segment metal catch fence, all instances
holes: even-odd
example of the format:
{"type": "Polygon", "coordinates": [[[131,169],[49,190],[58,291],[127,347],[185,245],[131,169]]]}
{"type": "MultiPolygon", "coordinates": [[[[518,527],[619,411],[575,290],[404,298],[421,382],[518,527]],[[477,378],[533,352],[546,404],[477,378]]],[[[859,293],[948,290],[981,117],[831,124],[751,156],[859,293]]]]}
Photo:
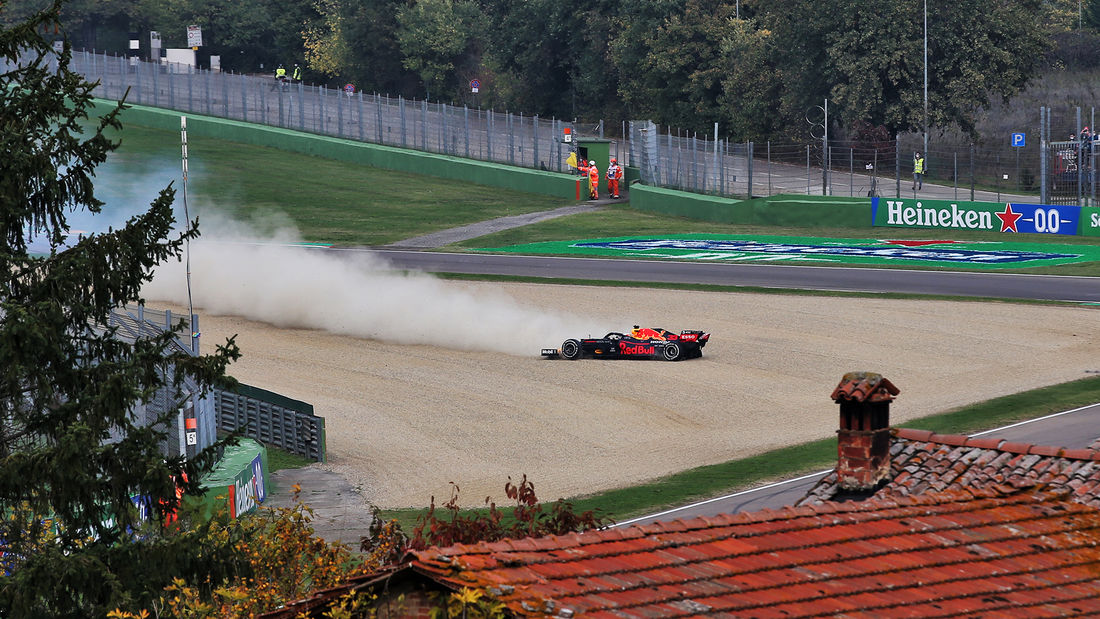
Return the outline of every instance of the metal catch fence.
{"type": "MultiPolygon", "coordinates": [[[[97,84],[95,96],[119,100],[128,90],[130,102],[406,148],[561,172],[571,172],[566,162],[572,146],[562,140],[565,127],[571,127],[574,138],[604,136],[605,122],[573,122],[360,92],[351,87],[340,89],[266,77],[216,72],[187,65],[156,63],[84,50],[74,52],[71,68],[97,84]]],[[[739,198],[791,193],[843,196],[883,195],[897,197],[912,195],[912,153],[922,149],[920,135],[907,134],[883,144],[815,140],[807,143],[740,143],[640,121],[624,123],[621,141],[613,139],[612,152],[624,165],[640,168],[643,183],[691,191],[739,198]]],[[[1051,125],[1049,108],[1043,108],[1046,115],[1028,145],[988,144],[960,144],[931,148],[924,155],[926,165],[925,182],[937,188],[937,197],[1000,202],[1002,198],[1066,200],[1069,187],[1081,186],[1072,196],[1073,203],[1095,204],[1095,180],[1090,172],[1071,182],[1057,168],[1057,150],[1067,150],[1052,143],[1051,135],[1078,134],[1082,128],[1081,109],[1077,107],[1075,124],[1068,120],[1073,110],[1059,109],[1059,124],[1051,125]]],[[[1080,161],[1096,146],[1084,143],[1080,161]]]]}

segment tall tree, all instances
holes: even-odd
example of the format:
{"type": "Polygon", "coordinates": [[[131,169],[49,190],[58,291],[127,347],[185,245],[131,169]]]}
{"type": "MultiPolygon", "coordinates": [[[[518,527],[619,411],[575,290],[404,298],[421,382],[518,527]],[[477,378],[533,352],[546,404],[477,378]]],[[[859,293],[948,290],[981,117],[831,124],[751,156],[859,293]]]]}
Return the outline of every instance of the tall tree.
{"type": "Polygon", "coordinates": [[[49,61],[50,44],[40,34],[58,25],[62,2],[58,0],[23,23],[0,29],[0,54],[12,68],[0,74],[0,286],[0,512],[5,516],[0,522],[0,607],[8,617],[103,616],[111,608],[143,605],[174,577],[224,573],[235,552],[231,544],[215,547],[197,542],[194,534],[172,532],[162,517],[177,506],[177,482],[190,494],[200,494],[200,476],[213,464],[211,450],[192,460],[162,455],[158,447],[166,434],[155,426],[138,426],[132,413],[165,387],[180,396],[181,381],[189,375],[204,387],[222,379],[228,363],[240,354],[231,339],[210,356],[193,357],[172,351],[173,332],[129,341],[118,338],[107,320],[112,310],[141,300],[140,289],[157,263],[180,258],[185,241],[197,235],[197,221],[181,233],[173,232],[172,189],[165,188],[147,210],[118,230],[72,238],[65,215],[78,209],[99,213],[103,204],[95,197],[94,170],[117,146],[103,132],[120,126],[118,106],[85,129],[92,105],[91,85],[69,70],[70,50],[67,44],[58,64],[49,61]],[[145,496],[156,519],[142,522],[132,498],[145,496]],[[49,249],[38,256],[29,251],[28,234],[43,240],[49,249]]]}
{"type": "Polygon", "coordinates": [[[397,0],[313,0],[317,16],[305,25],[304,36],[307,62],[309,69],[323,75],[344,79],[356,84],[360,90],[409,95],[417,92],[415,78],[409,81],[401,64],[402,57],[396,33],[397,27],[396,15],[402,3],[397,0]]]}
{"type": "Polygon", "coordinates": [[[733,5],[715,0],[689,0],[681,12],[672,15],[649,33],[634,31],[645,38],[647,53],[635,66],[633,75],[629,78],[631,87],[622,91],[631,108],[654,114],[660,122],[688,129],[707,131],[710,125],[723,117],[718,103],[724,71],[720,59],[722,41],[731,35],[735,10],[733,5]]]}
{"type": "MultiPolygon", "coordinates": [[[[784,115],[793,120],[828,96],[836,105],[830,109],[843,121],[866,121],[884,125],[893,132],[922,129],[923,123],[924,36],[923,5],[904,0],[844,0],[832,3],[827,11],[806,0],[778,0],[754,3],[762,26],[775,34],[773,65],[780,73],[785,89],[781,104],[784,115]]],[[[959,0],[948,5],[928,3],[929,123],[941,127],[957,124],[965,131],[973,131],[975,111],[988,105],[991,96],[1007,97],[1017,92],[1036,71],[1045,37],[1044,30],[1035,27],[1035,16],[1040,13],[1041,0],[1024,0],[1008,3],[991,0],[959,0]]]]}
{"type": "Polygon", "coordinates": [[[435,94],[436,98],[451,98],[459,93],[458,68],[477,63],[471,60],[479,54],[477,39],[475,35],[478,30],[481,16],[477,5],[468,0],[418,0],[399,9],[397,16],[398,28],[396,33],[403,57],[402,66],[420,76],[427,94],[435,94]]]}

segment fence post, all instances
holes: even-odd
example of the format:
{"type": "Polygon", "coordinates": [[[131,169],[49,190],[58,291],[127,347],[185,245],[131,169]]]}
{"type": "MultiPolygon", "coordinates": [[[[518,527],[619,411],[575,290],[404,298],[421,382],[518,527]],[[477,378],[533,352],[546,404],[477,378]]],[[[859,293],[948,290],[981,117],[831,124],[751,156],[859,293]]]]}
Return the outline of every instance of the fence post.
{"type": "Polygon", "coordinates": [[[402,147],[407,147],[406,127],[405,104],[403,97],[399,94],[399,111],[400,117],[401,139],[402,147]]]}
{"type": "MultiPolygon", "coordinates": [[[[753,187],[754,150],[754,142],[751,141],[747,143],[747,151],[746,155],[747,165],[747,199],[752,199],[753,195],[752,187],[753,187]]],[[[735,176],[733,180],[737,180],[735,176]]]]}
{"type": "Polygon", "coordinates": [[[806,166],[807,188],[806,192],[809,196],[811,193],[811,177],[810,154],[810,148],[811,148],[808,144],[806,147],[806,166]]]}
{"type": "Polygon", "coordinates": [[[510,112],[506,112],[506,122],[509,134],[509,150],[508,163],[514,165],[515,143],[514,120],[514,115],[510,112]]]}
{"type": "Polygon", "coordinates": [[[172,66],[171,62],[168,66],[169,70],[167,74],[169,97],[169,108],[176,109],[175,97],[174,80],[172,66]]]}
{"type": "Polygon", "coordinates": [[[426,152],[428,151],[427,144],[427,115],[428,101],[426,99],[422,101],[421,130],[421,150],[426,152]]]}
{"type": "Polygon", "coordinates": [[[1041,105],[1040,110],[1040,147],[1039,151],[1040,161],[1040,204],[1047,204],[1048,196],[1047,171],[1048,154],[1046,127],[1049,112],[1047,107],[1041,105]]]}
{"type": "Polygon", "coordinates": [[[850,146],[850,197],[854,196],[854,148],[850,146]]]}
{"type": "Polygon", "coordinates": [[[535,169],[540,169],[544,166],[540,166],[539,155],[539,115],[534,115],[532,120],[533,126],[532,134],[534,139],[533,150],[533,165],[535,169]]]}
{"type": "Polygon", "coordinates": [[[957,151],[953,152],[954,166],[953,176],[954,192],[954,199],[957,200],[958,176],[957,151]]]}
{"type": "Polygon", "coordinates": [[[487,111],[486,120],[486,161],[493,161],[492,142],[492,136],[494,124],[494,114],[492,109],[487,111]]]}
{"type": "Polygon", "coordinates": [[[895,177],[896,193],[895,198],[900,200],[900,163],[901,159],[900,154],[900,134],[895,136],[895,177]]]}
{"type": "Polygon", "coordinates": [[[772,194],[772,176],[771,161],[770,144],[770,140],[766,142],[767,156],[767,163],[768,191],[769,198],[772,194]]]}
{"type": "Polygon", "coordinates": [[[974,145],[972,142],[970,145],[970,201],[975,201],[975,175],[974,152],[974,145]]]}
{"type": "Polygon", "coordinates": [[[281,127],[285,126],[284,94],[283,89],[283,84],[279,82],[278,87],[278,126],[281,127]]]}
{"type": "Polygon", "coordinates": [[[469,110],[468,105],[464,104],[464,121],[465,143],[465,157],[470,159],[470,137],[469,114],[469,110]]]}
{"type": "Polygon", "coordinates": [[[382,115],[381,100],[381,96],[379,93],[375,93],[376,120],[377,120],[376,130],[377,138],[376,142],[379,144],[384,144],[383,137],[382,115]]]}

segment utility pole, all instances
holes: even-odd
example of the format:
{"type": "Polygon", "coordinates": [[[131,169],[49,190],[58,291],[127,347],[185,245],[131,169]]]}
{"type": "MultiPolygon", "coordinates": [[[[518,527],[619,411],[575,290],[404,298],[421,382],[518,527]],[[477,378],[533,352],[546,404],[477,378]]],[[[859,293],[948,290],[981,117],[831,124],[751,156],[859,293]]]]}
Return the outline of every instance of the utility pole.
{"type": "Polygon", "coordinates": [[[923,90],[924,108],[923,137],[923,147],[922,154],[926,159],[928,155],[928,32],[927,9],[927,0],[924,0],[924,86],[923,90]]]}

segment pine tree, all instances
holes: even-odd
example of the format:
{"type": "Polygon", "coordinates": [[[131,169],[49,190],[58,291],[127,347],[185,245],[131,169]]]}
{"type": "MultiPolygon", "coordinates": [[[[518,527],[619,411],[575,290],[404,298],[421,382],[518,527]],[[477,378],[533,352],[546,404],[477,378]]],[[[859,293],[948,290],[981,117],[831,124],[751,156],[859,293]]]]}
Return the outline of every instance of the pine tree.
{"type": "MultiPolygon", "coordinates": [[[[193,357],[172,347],[174,332],[128,342],[116,336],[107,316],[125,304],[141,302],[140,289],[158,263],[180,257],[186,241],[197,236],[197,221],[187,223],[185,232],[174,231],[172,185],[160,192],[147,210],[116,230],[73,238],[65,216],[79,209],[98,214],[103,205],[95,196],[94,171],[118,145],[103,132],[119,128],[122,103],[96,120],[91,118],[93,86],[69,69],[70,49],[51,59],[51,44],[42,33],[60,32],[61,0],[26,21],[0,29],[0,53],[7,66],[0,75],[0,615],[14,617],[49,616],[104,616],[110,609],[145,607],[176,575],[198,583],[232,568],[232,544],[212,549],[200,530],[168,527],[163,516],[176,508],[178,479],[188,494],[199,494],[199,477],[213,465],[212,449],[195,458],[165,457],[158,449],[165,432],[136,423],[131,413],[166,385],[182,399],[180,387],[186,376],[205,388],[224,380],[226,366],[240,355],[232,338],[210,355],[193,357]],[[155,517],[142,522],[131,497],[146,497],[155,517]],[[32,255],[27,247],[29,233],[49,243],[46,255],[32,255]]],[[[8,21],[0,2],[0,25],[8,21]]]]}

